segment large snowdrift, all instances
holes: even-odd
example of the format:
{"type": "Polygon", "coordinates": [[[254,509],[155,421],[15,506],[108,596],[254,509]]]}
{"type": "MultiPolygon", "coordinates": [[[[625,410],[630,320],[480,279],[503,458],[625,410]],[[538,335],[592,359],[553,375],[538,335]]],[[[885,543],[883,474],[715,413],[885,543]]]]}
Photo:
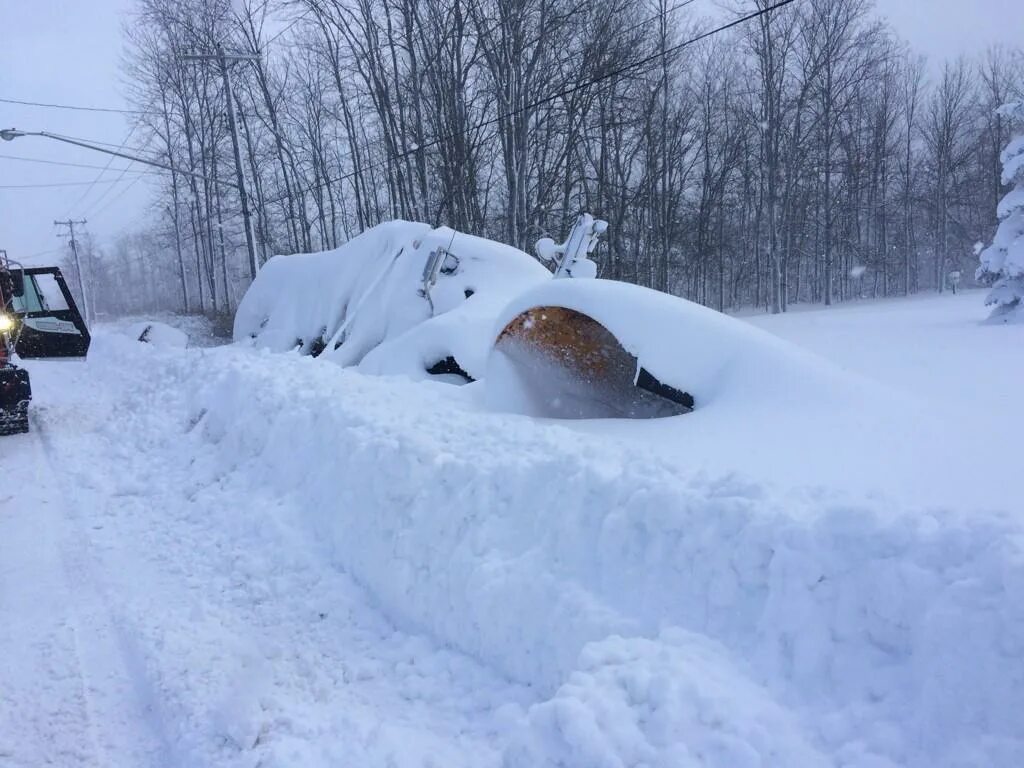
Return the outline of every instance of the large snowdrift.
{"type": "Polygon", "coordinates": [[[434,229],[425,224],[397,221],[377,225],[333,251],[274,257],[263,266],[238,307],[234,328],[235,341],[253,338],[258,346],[279,352],[297,349],[306,354],[322,351],[323,358],[344,366],[358,365],[367,372],[426,377],[427,369],[451,355],[473,379],[484,376],[493,319],[512,296],[550,277],[547,270],[526,253],[505,245],[443,227],[434,229]],[[423,270],[431,251],[443,247],[455,257],[439,276],[427,299],[420,290],[423,270]]]}
{"type": "MultiPolygon", "coordinates": [[[[433,388],[395,378],[370,378],[299,359],[269,367],[264,357],[233,348],[217,361],[218,379],[197,395],[198,435],[225,473],[242,473],[274,496],[291,499],[304,527],[405,627],[423,630],[537,690],[541,698],[507,756],[508,765],[837,765],[868,766],[1015,765],[1024,760],[1018,716],[1024,704],[1024,554],[1021,522],[995,514],[928,511],[838,498],[816,491],[781,492],[743,476],[689,473],[638,447],[519,417],[470,412],[433,388]]],[[[728,411],[725,395],[707,410],[728,411]]],[[[740,380],[736,393],[757,388],[740,380]]]]}

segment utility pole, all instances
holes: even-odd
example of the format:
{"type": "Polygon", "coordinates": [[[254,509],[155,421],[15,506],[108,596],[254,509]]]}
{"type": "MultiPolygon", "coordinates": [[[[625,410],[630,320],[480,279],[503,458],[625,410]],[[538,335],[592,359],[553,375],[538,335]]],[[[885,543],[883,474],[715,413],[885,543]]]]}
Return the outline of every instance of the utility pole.
{"type": "MultiPolygon", "coordinates": [[[[78,221],[69,219],[65,221],[54,221],[54,225],[58,227],[67,227],[70,237],[70,244],[74,257],[79,287],[87,326],[91,324],[91,315],[90,306],[85,289],[82,269],[76,240],[74,230],[75,224],[84,225],[88,222],[84,219],[78,221]]],[[[57,237],[63,237],[65,233],[59,232],[57,237]]]]}
{"type": "Polygon", "coordinates": [[[189,54],[180,56],[183,60],[196,61],[204,61],[215,60],[219,62],[227,101],[227,117],[231,134],[236,174],[237,186],[239,190],[249,263],[250,277],[254,280],[259,266],[257,260],[246,186],[240,151],[240,146],[234,107],[234,100],[228,65],[236,61],[253,61],[259,57],[255,54],[226,54],[219,44],[215,54],[189,54]]]}

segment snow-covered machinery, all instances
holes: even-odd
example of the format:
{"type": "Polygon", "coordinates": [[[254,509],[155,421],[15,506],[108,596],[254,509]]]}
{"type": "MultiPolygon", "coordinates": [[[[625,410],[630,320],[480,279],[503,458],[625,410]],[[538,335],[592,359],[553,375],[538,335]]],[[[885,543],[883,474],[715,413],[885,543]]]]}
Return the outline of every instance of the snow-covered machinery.
{"type": "Polygon", "coordinates": [[[58,267],[26,268],[8,258],[5,251],[0,250],[0,436],[28,431],[28,406],[31,399],[31,388],[28,372],[13,363],[14,354],[24,359],[86,357],[91,338],[58,267]]]}
{"type": "MultiPolygon", "coordinates": [[[[662,383],[641,364],[637,356],[626,349],[615,333],[586,312],[556,304],[529,307],[517,314],[498,332],[493,353],[504,356],[503,377],[516,377],[519,382],[519,407],[537,415],[565,418],[595,418],[606,417],[643,418],[684,414],[693,409],[694,399],[689,393],[662,383]]],[[[565,243],[555,244],[549,237],[539,240],[536,247],[539,256],[554,263],[553,278],[596,278],[597,266],[589,257],[608,224],[585,213],[580,215],[565,243]]]]}
{"type": "MultiPolygon", "coordinates": [[[[506,391],[498,377],[518,380],[514,409],[552,418],[643,417],[685,414],[695,405],[683,382],[659,379],[638,350],[623,345],[619,330],[595,318],[588,305],[559,303],[559,284],[627,285],[596,279],[596,265],[588,258],[608,224],[582,213],[564,244],[545,238],[536,243],[539,260],[513,247],[445,228],[398,221],[376,226],[332,252],[273,257],[263,268],[237,308],[233,337],[276,351],[297,351],[377,374],[402,374],[466,384],[486,377],[485,388],[506,391]],[[546,285],[556,292],[506,318],[507,309],[533,289],[546,285]]],[[[646,295],[628,292],[613,300],[630,304],[646,302],[646,295]]],[[[600,289],[603,302],[608,290],[600,289]]]]}

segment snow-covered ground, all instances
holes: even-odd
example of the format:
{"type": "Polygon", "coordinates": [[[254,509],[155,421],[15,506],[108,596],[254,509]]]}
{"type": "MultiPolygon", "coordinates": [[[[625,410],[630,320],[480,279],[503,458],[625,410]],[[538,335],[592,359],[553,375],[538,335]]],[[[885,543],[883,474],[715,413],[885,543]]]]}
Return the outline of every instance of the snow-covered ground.
{"type": "Polygon", "coordinates": [[[712,409],[658,422],[549,422],[483,411],[466,388],[362,374],[305,357],[235,347],[187,349],[140,344],[123,332],[98,330],[88,363],[32,364],[34,433],[0,441],[0,541],[0,765],[431,766],[1016,766],[1024,763],[1024,527],[1013,454],[1024,431],[1024,414],[1014,400],[1024,376],[1024,326],[982,326],[981,294],[970,293],[753,318],[749,321],[844,367],[851,392],[870,393],[840,414],[802,415],[800,401],[765,398],[763,410],[712,409]],[[875,406],[885,390],[897,391],[884,409],[875,406]]]}

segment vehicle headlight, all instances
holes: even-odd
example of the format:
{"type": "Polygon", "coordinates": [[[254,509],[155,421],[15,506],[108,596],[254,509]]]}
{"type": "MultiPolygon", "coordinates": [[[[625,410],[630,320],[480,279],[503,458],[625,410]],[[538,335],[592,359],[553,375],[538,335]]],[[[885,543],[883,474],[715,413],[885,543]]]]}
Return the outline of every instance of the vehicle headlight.
{"type": "Polygon", "coordinates": [[[13,329],[15,325],[15,321],[13,317],[4,313],[0,313],[0,332],[5,332],[13,329]]]}

